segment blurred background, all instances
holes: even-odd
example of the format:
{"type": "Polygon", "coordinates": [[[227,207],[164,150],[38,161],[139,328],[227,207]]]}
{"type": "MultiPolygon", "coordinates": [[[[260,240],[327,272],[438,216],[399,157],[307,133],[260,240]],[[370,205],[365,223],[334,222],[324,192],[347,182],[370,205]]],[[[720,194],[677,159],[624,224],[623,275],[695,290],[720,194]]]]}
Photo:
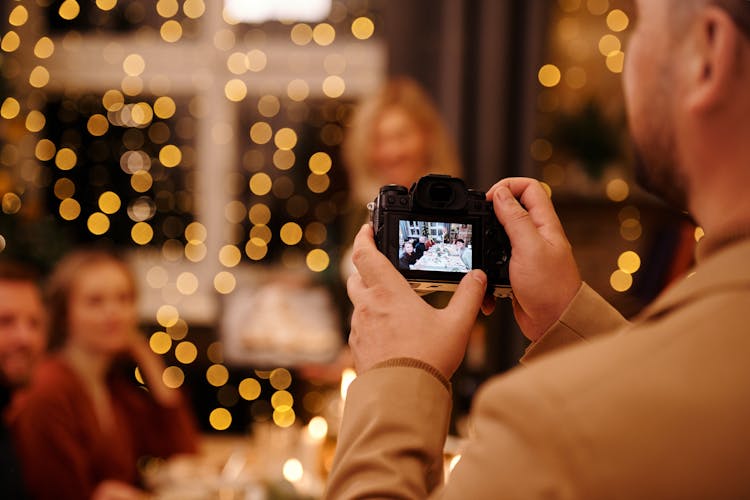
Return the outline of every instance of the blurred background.
{"type": "MultiPolygon", "coordinates": [[[[589,0],[6,0],[0,10],[0,255],[27,260],[46,272],[67,250],[103,240],[123,250],[138,274],[142,323],[152,349],[166,359],[165,383],[186,389],[205,433],[248,435],[259,422],[284,429],[308,424],[313,417],[323,417],[334,435],[344,366],[335,361],[347,335],[348,309],[341,262],[349,237],[345,227],[351,210],[349,176],[339,153],[356,104],[392,76],[409,76],[421,84],[435,101],[456,143],[468,186],[486,191],[500,177],[521,175],[539,178],[549,189],[571,241],[584,279],[630,317],[690,264],[697,229],[634,186],[621,87],[625,45],[631,25],[631,1],[589,0]],[[326,366],[338,372],[335,378],[321,375],[326,366]]],[[[514,365],[525,347],[506,300],[491,317],[480,320],[455,383],[455,432],[461,434],[461,422],[479,382],[514,365]]]]}

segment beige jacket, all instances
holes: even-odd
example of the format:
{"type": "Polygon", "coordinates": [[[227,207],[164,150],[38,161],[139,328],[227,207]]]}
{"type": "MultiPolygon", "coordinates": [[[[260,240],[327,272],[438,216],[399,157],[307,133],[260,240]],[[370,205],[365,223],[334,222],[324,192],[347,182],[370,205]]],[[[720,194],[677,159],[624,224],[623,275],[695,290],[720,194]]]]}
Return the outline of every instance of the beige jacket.
{"type": "Polygon", "coordinates": [[[327,498],[457,498],[468,500],[485,498],[606,499],[715,499],[750,498],[750,255],[749,239],[719,249],[697,267],[695,273],[667,290],[630,325],[584,284],[566,313],[526,354],[525,365],[486,382],[476,396],[472,411],[473,435],[447,484],[441,484],[442,451],[448,425],[451,401],[449,390],[437,377],[420,367],[386,366],[373,369],[358,377],[349,389],[334,465],[329,478],[327,498]],[[559,348],[583,338],[576,347],[559,348]]]}

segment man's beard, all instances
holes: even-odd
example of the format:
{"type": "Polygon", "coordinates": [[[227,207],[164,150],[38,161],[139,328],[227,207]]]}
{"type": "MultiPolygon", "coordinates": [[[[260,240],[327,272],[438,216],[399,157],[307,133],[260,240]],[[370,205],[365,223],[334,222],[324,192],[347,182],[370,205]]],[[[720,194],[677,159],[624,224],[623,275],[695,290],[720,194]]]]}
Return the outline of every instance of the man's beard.
{"type": "MultiPolygon", "coordinates": [[[[663,200],[673,208],[683,212],[687,212],[687,199],[685,179],[679,173],[674,135],[666,123],[662,123],[659,132],[650,134],[651,139],[648,144],[640,144],[633,138],[633,150],[635,177],[636,182],[645,190],[663,200]]],[[[653,132],[656,127],[651,127],[653,132]]]]}

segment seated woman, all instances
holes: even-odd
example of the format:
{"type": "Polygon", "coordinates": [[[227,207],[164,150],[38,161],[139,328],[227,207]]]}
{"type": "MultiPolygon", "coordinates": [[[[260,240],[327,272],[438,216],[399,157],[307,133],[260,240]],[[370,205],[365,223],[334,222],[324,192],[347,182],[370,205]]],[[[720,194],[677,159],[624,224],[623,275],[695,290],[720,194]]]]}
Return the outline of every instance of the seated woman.
{"type": "Polygon", "coordinates": [[[137,309],[134,277],[124,261],[109,253],[97,250],[72,252],[57,265],[49,280],[49,301],[51,324],[50,348],[56,351],[38,369],[28,390],[16,399],[10,418],[23,466],[25,481],[34,499],[66,499],[143,498],[144,492],[139,489],[138,463],[148,457],[164,457],[196,450],[197,433],[194,421],[179,391],[167,387],[162,381],[163,363],[150,349],[144,337],[137,332],[137,309]],[[144,390],[135,383],[133,371],[125,372],[120,369],[122,360],[135,362],[149,390],[144,390]]]}

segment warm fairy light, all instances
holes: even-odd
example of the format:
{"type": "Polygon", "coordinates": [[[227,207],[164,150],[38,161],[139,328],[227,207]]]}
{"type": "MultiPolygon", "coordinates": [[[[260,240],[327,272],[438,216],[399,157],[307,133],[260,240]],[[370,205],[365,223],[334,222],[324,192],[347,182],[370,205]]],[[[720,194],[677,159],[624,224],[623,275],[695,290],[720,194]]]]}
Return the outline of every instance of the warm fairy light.
{"type": "Polygon", "coordinates": [[[611,10],[607,16],[606,22],[609,29],[615,32],[621,32],[628,28],[629,22],[629,18],[626,13],[619,9],[611,10]]]}
{"type": "Polygon", "coordinates": [[[79,15],[80,11],[80,6],[76,0],[64,0],[58,9],[58,13],[61,18],[65,20],[71,20],[75,18],[79,15]]]}
{"type": "Polygon", "coordinates": [[[180,318],[175,324],[170,326],[166,328],[167,332],[173,340],[182,340],[187,336],[188,332],[188,325],[184,320],[180,318]]]}
{"type": "Polygon", "coordinates": [[[582,88],[586,85],[587,81],[587,74],[585,70],[581,67],[576,66],[568,69],[565,73],[565,81],[567,85],[573,89],[577,90],[582,88]]]}
{"type": "Polygon", "coordinates": [[[296,156],[293,151],[289,150],[284,150],[280,149],[275,151],[273,155],[273,163],[276,168],[283,171],[291,169],[294,165],[296,160],[296,156]]]}
{"type": "Polygon", "coordinates": [[[139,76],[144,72],[145,68],[145,61],[141,55],[137,54],[131,54],[126,56],[122,64],[123,70],[127,75],[132,76],[139,76]]]}
{"type": "Polygon", "coordinates": [[[117,4],[117,0],[96,0],[96,4],[98,8],[104,11],[109,11],[113,9],[116,5],[117,4]]]}
{"type": "Polygon", "coordinates": [[[280,237],[283,242],[287,245],[295,245],[301,241],[302,237],[302,230],[300,226],[296,223],[292,222],[288,222],[281,227],[280,233],[280,237]]]}
{"type": "Polygon", "coordinates": [[[45,67],[41,66],[36,66],[31,72],[29,78],[29,84],[33,87],[37,88],[41,88],[45,86],[49,83],[50,77],[49,71],[45,67]]]}
{"type": "Polygon", "coordinates": [[[304,46],[308,44],[312,41],[313,35],[313,29],[307,24],[301,23],[297,24],[291,29],[290,36],[293,43],[300,46],[304,46]]]}
{"type": "Polygon", "coordinates": [[[323,80],[322,89],[325,95],[331,98],[337,98],[344,94],[346,87],[344,80],[340,76],[336,75],[330,75],[323,80]]]}
{"type": "Polygon", "coordinates": [[[232,420],[231,413],[227,409],[223,408],[217,408],[212,410],[209,416],[209,422],[213,429],[221,431],[225,430],[230,427],[232,420]]]}
{"type": "Polygon", "coordinates": [[[201,242],[197,243],[189,242],[185,245],[184,254],[186,258],[192,262],[200,262],[206,257],[207,253],[207,248],[205,244],[201,242]]]}
{"type": "Polygon", "coordinates": [[[0,107],[0,117],[7,119],[12,119],[16,117],[20,112],[20,104],[15,98],[9,97],[3,101],[2,107],[0,107]]]}
{"type": "Polygon", "coordinates": [[[74,182],[67,178],[60,178],[54,183],[53,191],[56,197],[61,200],[72,197],[75,192],[75,186],[74,182]]]}
{"type": "Polygon", "coordinates": [[[587,7],[590,13],[594,15],[602,15],[609,10],[609,0],[587,0],[587,7]]]}
{"type": "Polygon", "coordinates": [[[280,427],[285,428],[291,427],[294,424],[296,417],[294,410],[290,407],[286,406],[281,406],[278,408],[274,409],[272,418],[275,424],[280,427]]]}
{"type": "Polygon", "coordinates": [[[184,232],[186,240],[189,242],[203,242],[207,239],[208,233],[206,227],[202,224],[198,222],[192,222],[186,227],[184,232]]]}
{"type": "Polygon", "coordinates": [[[318,194],[323,193],[329,188],[330,184],[330,180],[329,176],[325,174],[319,175],[312,173],[308,176],[307,183],[308,189],[312,192],[318,194]]]}
{"type": "Polygon", "coordinates": [[[87,223],[87,227],[90,232],[95,235],[101,235],[105,233],[109,230],[110,226],[110,222],[108,217],[104,214],[100,212],[95,212],[88,217],[87,223]]]}
{"type": "Polygon", "coordinates": [[[623,72],[625,57],[624,53],[621,51],[615,51],[607,55],[606,61],[606,65],[609,70],[613,73],[619,74],[623,72]]]}
{"type": "MultiPolygon", "coordinates": [[[[294,194],[295,188],[294,182],[287,176],[283,175],[278,177],[274,180],[274,184],[272,190],[275,197],[279,199],[287,199],[294,194]]],[[[290,153],[294,154],[291,151],[287,153],[290,153]]]]}
{"type": "Polygon", "coordinates": [[[110,89],[104,93],[102,100],[103,107],[109,111],[114,112],[118,111],[122,109],[124,105],[124,97],[122,93],[118,90],[114,89],[110,89]]]}
{"type": "Polygon", "coordinates": [[[22,204],[20,197],[16,193],[8,192],[3,195],[1,204],[2,206],[2,211],[6,214],[10,215],[18,213],[20,211],[22,204]]]}
{"type": "Polygon", "coordinates": [[[2,38],[2,40],[0,43],[0,49],[6,52],[10,53],[16,51],[20,46],[20,37],[16,32],[11,30],[6,33],[2,38]]]}
{"type": "Polygon", "coordinates": [[[245,205],[241,202],[237,200],[233,200],[225,206],[224,214],[227,220],[232,223],[236,224],[240,224],[244,219],[246,214],[246,210],[245,205]]]}
{"type": "Polygon", "coordinates": [[[271,140],[273,136],[273,132],[271,126],[265,122],[260,121],[255,123],[251,126],[249,134],[252,141],[258,144],[266,144],[271,140]]]}
{"type": "Polygon", "coordinates": [[[639,256],[636,252],[632,251],[624,251],[618,258],[618,265],[619,269],[629,274],[633,274],[639,270],[641,264],[641,260],[639,256]]]}
{"type": "Polygon", "coordinates": [[[294,458],[288,458],[284,463],[282,470],[283,477],[288,481],[292,483],[296,483],[300,481],[304,475],[304,471],[303,467],[301,463],[298,459],[294,458]]]}
{"type": "Polygon", "coordinates": [[[298,138],[296,132],[292,129],[287,127],[283,127],[277,131],[274,137],[274,142],[277,148],[284,150],[290,150],[294,148],[297,143],[298,138]]]}
{"type": "Polygon", "coordinates": [[[52,56],[54,52],[55,48],[54,43],[49,37],[44,36],[39,39],[35,45],[34,50],[35,56],[41,59],[46,59],[52,56]]]}
{"type": "Polygon", "coordinates": [[[162,380],[165,385],[170,388],[176,389],[182,386],[185,378],[184,373],[179,367],[175,366],[168,366],[162,374],[162,380]]]}
{"type": "Polygon", "coordinates": [[[365,40],[369,38],[373,35],[375,26],[372,20],[366,17],[358,17],[352,22],[351,29],[352,33],[356,38],[361,40],[365,40]]]}
{"type": "Polygon", "coordinates": [[[159,159],[163,166],[170,168],[179,165],[182,160],[182,153],[178,147],[174,145],[169,145],[162,147],[159,153],[159,159]]]}
{"type": "Polygon", "coordinates": [[[266,54],[262,51],[258,49],[254,49],[249,51],[247,55],[246,61],[248,69],[253,72],[259,72],[266,68],[267,62],[267,58],[266,54]]]}
{"type": "Polygon", "coordinates": [[[252,227],[249,235],[250,239],[255,238],[262,240],[267,245],[273,239],[273,235],[269,227],[265,225],[257,225],[252,227]]]}
{"type": "MultiPolygon", "coordinates": [[[[282,368],[277,368],[272,371],[269,376],[269,380],[272,387],[277,390],[282,391],[286,389],[290,386],[292,381],[292,376],[288,369],[282,368]]],[[[288,405],[291,406],[291,401],[288,405]]]]}
{"type": "Polygon", "coordinates": [[[272,181],[269,175],[263,172],[261,172],[253,175],[250,179],[249,183],[249,187],[252,193],[258,196],[263,196],[269,193],[272,187],[272,181]]]}
{"type": "MultiPolygon", "coordinates": [[[[131,228],[131,238],[133,242],[139,245],[145,245],[151,242],[154,236],[154,229],[149,223],[144,221],[140,221],[135,223],[131,228]]],[[[167,260],[170,260],[168,255],[164,255],[167,260]]]]}
{"type": "Polygon", "coordinates": [[[149,172],[145,171],[138,171],[133,174],[130,181],[132,188],[137,192],[142,193],[148,191],[152,187],[153,183],[153,179],[149,172]]]}
{"type": "Polygon", "coordinates": [[[81,207],[79,203],[72,198],[68,198],[61,201],[59,208],[59,213],[61,217],[65,220],[71,221],[77,219],[80,215],[81,211],[81,207]]]}
{"type": "Polygon", "coordinates": [[[235,289],[236,285],[236,279],[232,273],[225,271],[220,271],[214,278],[214,287],[217,292],[224,295],[231,293],[235,289]]]}
{"type": "Polygon", "coordinates": [[[172,20],[168,20],[161,25],[160,31],[160,35],[163,40],[169,43],[174,43],[180,40],[183,34],[182,25],[178,21],[172,20]]]}
{"type": "Polygon", "coordinates": [[[197,19],[201,17],[205,12],[206,7],[204,1],[205,0],[185,0],[183,4],[183,11],[188,18],[193,19],[197,19]]]}
{"type": "Polygon", "coordinates": [[[323,46],[327,46],[333,43],[335,39],[336,33],[334,27],[327,23],[322,23],[315,26],[313,30],[313,39],[318,45],[323,46]]]}
{"type": "Polygon", "coordinates": [[[608,182],[606,186],[606,194],[609,199],[616,202],[621,202],[628,198],[630,189],[626,181],[622,179],[617,178],[608,182]]]}
{"type": "Polygon", "coordinates": [[[348,389],[350,385],[356,377],[356,373],[352,368],[347,368],[342,371],[340,389],[340,395],[342,400],[346,400],[348,389]]]}
{"type": "Polygon", "coordinates": [[[173,99],[167,96],[162,96],[157,98],[154,104],[153,108],[154,112],[158,118],[165,119],[171,118],[175,114],[176,108],[175,103],[173,99]]]}
{"type": "Polygon", "coordinates": [[[176,360],[183,364],[188,364],[192,363],[196,360],[198,352],[197,347],[191,342],[187,341],[183,341],[176,345],[174,352],[176,360]]]}
{"type": "Polygon", "coordinates": [[[240,262],[241,258],[241,251],[236,246],[232,245],[225,245],[220,249],[219,254],[219,260],[222,265],[226,267],[233,267],[237,266],[240,262]]]}
{"type": "Polygon", "coordinates": [[[228,70],[232,73],[238,75],[245,73],[248,69],[247,61],[247,57],[245,53],[239,52],[233,52],[227,59],[226,65],[228,70]]]}
{"type": "Polygon", "coordinates": [[[257,104],[258,111],[262,116],[270,118],[275,116],[279,113],[280,109],[280,102],[277,96],[271,95],[263,95],[258,101],[258,106],[257,104]]]}
{"type": "Polygon", "coordinates": [[[558,67],[552,64],[546,64],[541,67],[538,73],[538,79],[541,84],[546,87],[554,87],[558,85],[561,79],[561,75],[560,71],[558,67]]]}
{"type": "Polygon", "coordinates": [[[621,43],[618,37],[614,35],[610,34],[606,34],[599,39],[598,47],[599,51],[603,56],[607,56],[612,53],[621,50],[621,43]]]}
{"type": "Polygon", "coordinates": [[[287,96],[294,101],[300,102],[305,100],[309,95],[309,86],[305,80],[299,79],[293,79],[287,86],[287,96]]]}
{"type": "Polygon", "coordinates": [[[227,369],[224,365],[218,364],[213,364],[207,369],[206,374],[206,378],[209,383],[210,384],[216,387],[224,386],[227,382],[229,377],[229,373],[227,369]]]}
{"type": "Polygon", "coordinates": [[[314,416],[309,422],[307,428],[307,433],[313,440],[317,441],[321,441],[327,437],[328,431],[328,424],[324,417],[318,416],[314,416]]]}
{"type": "Polygon", "coordinates": [[[633,241],[637,240],[641,237],[642,231],[642,226],[639,220],[632,218],[630,218],[623,221],[620,226],[620,233],[622,238],[628,241],[633,241]]]}
{"type": "Polygon", "coordinates": [[[320,249],[314,249],[307,254],[306,258],[306,262],[307,266],[311,271],[316,272],[321,272],[327,269],[330,263],[330,259],[328,255],[324,250],[320,249]]]}
{"type": "Polygon", "coordinates": [[[268,206],[262,203],[259,203],[252,206],[248,212],[248,217],[251,222],[256,225],[266,225],[270,222],[271,218],[271,212],[268,206]]]}
{"type": "Polygon", "coordinates": [[[624,292],[630,289],[632,285],[633,281],[632,275],[619,269],[611,273],[610,280],[610,284],[613,289],[618,292],[624,292]]]}
{"type": "Polygon", "coordinates": [[[172,326],[178,321],[179,317],[179,313],[175,306],[170,305],[166,304],[159,307],[157,311],[156,316],[157,323],[166,328],[172,326]]]}
{"type": "Polygon", "coordinates": [[[225,88],[225,95],[227,99],[234,102],[238,102],[243,100],[247,95],[247,87],[244,81],[237,79],[231,79],[226,83],[225,88]]]}
{"type": "Polygon", "coordinates": [[[324,243],[327,237],[327,230],[325,225],[319,222],[310,222],[305,229],[305,239],[310,243],[314,245],[319,245],[324,243]]]}
{"type": "Polygon", "coordinates": [[[168,352],[171,348],[172,344],[172,339],[166,332],[158,331],[151,335],[149,341],[149,345],[152,351],[157,354],[164,354],[168,352]]]}
{"type": "Polygon", "coordinates": [[[158,0],[156,4],[156,8],[157,12],[161,17],[166,18],[170,18],[175,16],[179,11],[179,5],[177,0],[158,0]]]}
{"type": "Polygon", "coordinates": [[[29,15],[28,10],[22,5],[16,5],[10,13],[8,19],[9,24],[13,26],[19,27],[23,25],[28,21],[29,15]]]}
{"type": "Polygon", "coordinates": [[[25,126],[28,131],[35,133],[41,131],[44,127],[46,123],[46,117],[40,112],[36,110],[31,110],[26,118],[25,126]]]}
{"type": "Polygon", "coordinates": [[[184,295],[191,295],[195,293],[198,289],[199,285],[199,281],[197,277],[193,273],[189,272],[181,272],[178,276],[175,284],[179,292],[184,295]]]}
{"type": "Polygon", "coordinates": [[[251,378],[244,378],[240,383],[238,388],[240,396],[244,399],[250,401],[257,399],[260,395],[261,391],[261,386],[259,382],[255,379],[251,378]]]}
{"type": "Polygon", "coordinates": [[[93,136],[98,137],[105,135],[109,128],[109,122],[105,116],[101,114],[95,114],[90,116],[87,122],[87,129],[89,133],[93,136]]]}
{"type": "Polygon", "coordinates": [[[266,255],[268,251],[267,243],[259,238],[251,238],[247,243],[245,247],[245,253],[250,259],[255,261],[263,259],[266,255]]]}

